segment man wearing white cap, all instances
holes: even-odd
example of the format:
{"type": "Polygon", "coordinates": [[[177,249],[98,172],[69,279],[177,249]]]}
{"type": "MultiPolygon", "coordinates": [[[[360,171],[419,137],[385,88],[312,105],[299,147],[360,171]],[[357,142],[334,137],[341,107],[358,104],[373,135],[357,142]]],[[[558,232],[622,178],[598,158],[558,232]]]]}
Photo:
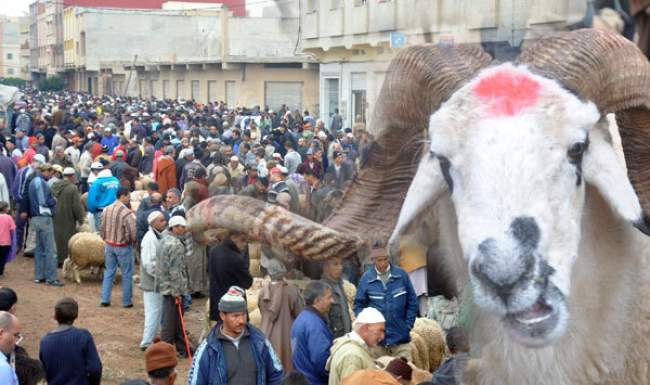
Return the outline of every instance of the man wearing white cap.
{"type": "Polygon", "coordinates": [[[245,170],[244,166],[239,162],[239,158],[236,156],[232,156],[227,166],[228,171],[233,182],[235,190],[239,191],[240,186],[239,185],[239,181],[242,175],[244,174],[245,170]]]}
{"type": "Polygon", "coordinates": [[[369,307],[364,309],[358,314],[356,319],[353,324],[353,331],[334,341],[326,367],[329,372],[329,380],[328,385],[337,385],[347,376],[359,370],[367,369],[371,369],[375,367],[374,360],[370,352],[370,348],[376,347],[384,338],[385,328],[385,319],[381,312],[374,308],[369,307]]]}
{"type": "Polygon", "coordinates": [[[186,249],[184,243],[187,224],[184,218],[180,216],[172,216],[169,221],[169,230],[164,233],[158,254],[158,262],[156,266],[157,288],[162,296],[162,317],[163,321],[160,336],[162,340],[175,346],[180,355],[187,355],[179,311],[183,306],[179,306],[182,296],[189,293],[189,286],[185,256],[186,249]]]}
{"type": "Polygon", "coordinates": [[[51,189],[52,194],[57,201],[57,209],[53,218],[54,230],[54,236],[56,247],[58,264],[61,265],[68,255],[68,241],[77,231],[77,225],[83,224],[84,214],[84,210],[82,206],[79,191],[75,182],[76,171],[70,167],[66,167],[62,172],[63,176],[62,179],[54,183],[51,189]]]}
{"type": "Polygon", "coordinates": [[[156,253],[162,242],[163,232],[167,225],[164,214],[159,211],[153,211],[148,215],[147,220],[149,228],[142,239],[141,244],[140,287],[143,293],[144,315],[144,328],[142,340],[139,347],[144,350],[152,343],[161,320],[162,302],[162,296],[157,290],[155,285],[156,277],[157,258],[156,253]]]}

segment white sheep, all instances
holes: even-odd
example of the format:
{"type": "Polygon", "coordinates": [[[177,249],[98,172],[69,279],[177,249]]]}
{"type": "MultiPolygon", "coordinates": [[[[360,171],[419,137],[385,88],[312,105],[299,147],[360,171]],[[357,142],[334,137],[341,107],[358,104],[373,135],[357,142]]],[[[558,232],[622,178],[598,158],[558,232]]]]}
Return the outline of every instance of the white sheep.
{"type": "Polygon", "coordinates": [[[101,237],[95,233],[89,232],[79,232],[72,236],[68,242],[69,256],[64,262],[62,271],[66,279],[73,279],[79,284],[81,283],[80,270],[90,270],[93,274],[98,275],[104,267],[104,257],[105,243],[101,237]]]}
{"type": "Polygon", "coordinates": [[[418,226],[417,216],[434,215],[441,229],[429,237],[438,241],[438,251],[460,288],[467,283],[473,288],[473,306],[469,323],[472,348],[479,358],[463,379],[469,384],[565,385],[574,384],[638,385],[650,383],[650,285],[648,223],[643,208],[649,208],[648,192],[650,97],[650,66],[640,50],[620,36],[591,30],[582,30],[542,40],[523,52],[517,64],[503,64],[483,70],[465,83],[448,89],[449,97],[431,116],[425,152],[405,198],[391,241],[390,251],[396,250],[400,235],[418,226]],[[628,170],[618,160],[605,116],[608,111],[616,113],[628,170]]]}

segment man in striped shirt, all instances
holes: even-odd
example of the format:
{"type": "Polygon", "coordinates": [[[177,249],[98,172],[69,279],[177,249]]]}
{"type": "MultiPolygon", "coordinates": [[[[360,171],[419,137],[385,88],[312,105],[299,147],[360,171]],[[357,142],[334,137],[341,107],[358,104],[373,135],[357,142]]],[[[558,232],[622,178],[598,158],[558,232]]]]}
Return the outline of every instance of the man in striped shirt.
{"type": "Polygon", "coordinates": [[[103,278],[101,306],[105,307],[110,306],[110,300],[113,283],[118,265],[122,273],[122,302],[124,308],[132,308],[132,280],[134,260],[133,247],[137,239],[135,215],[128,206],[130,199],[130,190],[125,187],[119,187],[117,194],[117,200],[104,209],[101,224],[101,235],[105,242],[105,269],[103,278]]]}

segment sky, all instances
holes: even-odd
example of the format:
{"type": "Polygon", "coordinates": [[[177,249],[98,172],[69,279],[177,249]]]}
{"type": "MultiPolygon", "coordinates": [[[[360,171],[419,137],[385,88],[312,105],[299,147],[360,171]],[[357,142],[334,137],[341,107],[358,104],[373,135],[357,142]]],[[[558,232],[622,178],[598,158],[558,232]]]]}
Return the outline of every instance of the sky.
{"type": "Polygon", "coordinates": [[[0,8],[0,14],[12,16],[18,16],[27,15],[29,11],[29,4],[35,0],[0,0],[0,2],[2,5],[0,8]]]}

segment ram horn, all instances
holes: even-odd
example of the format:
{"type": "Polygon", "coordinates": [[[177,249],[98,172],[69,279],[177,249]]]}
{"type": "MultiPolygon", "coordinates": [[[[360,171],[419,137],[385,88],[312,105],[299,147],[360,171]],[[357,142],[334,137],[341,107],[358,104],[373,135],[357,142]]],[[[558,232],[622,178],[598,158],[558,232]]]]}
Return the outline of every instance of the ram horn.
{"type": "Polygon", "coordinates": [[[523,51],[519,57],[517,62],[525,64],[533,71],[549,78],[559,81],[563,86],[576,93],[580,98],[594,102],[602,114],[615,113],[622,141],[629,177],[643,210],[643,217],[636,220],[635,225],[642,231],[648,233],[648,218],[647,214],[650,210],[650,66],[644,55],[632,42],[617,34],[591,29],[584,29],[541,39],[523,51]]]}
{"type": "Polygon", "coordinates": [[[283,249],[308,260],[321,260],[337,256],[342,257],[347,257],[355,253],[361,245],[360,240],[354,236],[341,233],[292,213],[277,205],[269,204],[254,198],[230,195],[219,195],[201,202],[190,209],[187,214],[187,220],[192,232],[199,241],[207,230],[223,228],[233,231],[243,232],[260,241],[283,249]]]}
{"type": "Polygon", "coordinates": [[[362,163],[361,169],[345,193],[341,202],[324,222],[329,227],[363,237],[375,236],[382,233],[387,239],[394,227],[423,153],[428,154],[425,148],[428,137],[428,125],[430,116],[445,101],[480,70],[490,64],[492,58],[478,46],[437,47],[433,45],[411,46],[399,53],[389,66],[383,86],[377,100],[370,126],[374,128],[377,135],[362,163]]]}

